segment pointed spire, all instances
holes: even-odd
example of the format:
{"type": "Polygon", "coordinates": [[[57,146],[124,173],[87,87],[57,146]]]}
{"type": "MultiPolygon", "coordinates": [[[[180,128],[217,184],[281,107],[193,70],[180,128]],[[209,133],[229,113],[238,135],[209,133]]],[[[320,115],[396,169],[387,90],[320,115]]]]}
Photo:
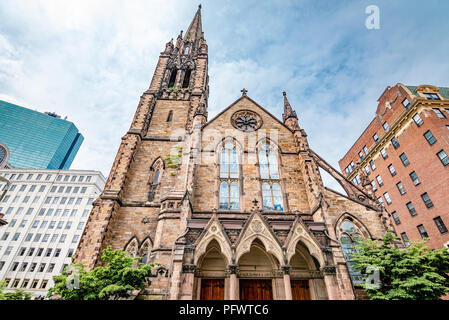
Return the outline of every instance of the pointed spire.
{"type": "Polygon", "coordinates": [[[294,118],[298,119],[296,113],[292,108],[289,102],[285,91],[283,92],[284,100],[284,109],[283,118],[284,124],[288,118],[294,118]]]}
{"type": "Polygon", "coordinates": [[[196,13],[190,25],[185,34],[184,41],[194,42],[199,39],[203,37],[202,27],[201,14],[201,4],[200,4],[196,13]]]}

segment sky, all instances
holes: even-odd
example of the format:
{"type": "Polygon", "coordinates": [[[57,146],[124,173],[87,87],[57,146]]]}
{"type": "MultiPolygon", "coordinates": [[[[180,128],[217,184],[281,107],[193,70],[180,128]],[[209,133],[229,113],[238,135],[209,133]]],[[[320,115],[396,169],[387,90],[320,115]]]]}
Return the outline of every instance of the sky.
{"type": "MultiPolygon", "coordinates": [[[[322,0],[300,1],[202,0],[203,29],[209,50],[209,73],[210,79],[209,120],[240,97],[242,87],[248,88],[248,96],[282,120],[283,102],[282,91],[286,91],[291,105],[297,112],[300,126],[306,130],[311,148],[339,170],[338,162],[374,117],[378,99],[386,87],[401,83],[408,85],[430,84],[448,87],[449,18],[449,1],[381,0],[326,1],[322,0]],[[380,29],[366,29],[366,6],[375,5],[379,8],[380,29]]],[[[199,1],[151,0],[85,0],[71,1],[49,0],[1,0],[0,5],[0,99],[43,112],[53,111],[75,123],[85,139],[72,165],[72,169],[98,170],[108,175],[123,135],[127,132],[141,95],[149,86],[159,55],[166,43],[188,27],[197,9],[199,1]]],[[[323,175],[324,183],[333,189],[342,190],[329,176],[323,175]]]]}

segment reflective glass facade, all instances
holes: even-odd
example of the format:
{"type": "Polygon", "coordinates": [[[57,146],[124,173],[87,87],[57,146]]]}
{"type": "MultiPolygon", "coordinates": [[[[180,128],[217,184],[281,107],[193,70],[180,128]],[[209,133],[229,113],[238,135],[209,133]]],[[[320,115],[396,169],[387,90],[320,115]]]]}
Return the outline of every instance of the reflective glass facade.
{"type": "Polygon", "coordinates": [[[8,163],[15,168],[54,169],[69,169],[72,162],[84,139],[76,127],[72,122],[55,117],[9,103],[0,100],[0,142],[4,144],[8,147],[10,154],[8,163]]]}

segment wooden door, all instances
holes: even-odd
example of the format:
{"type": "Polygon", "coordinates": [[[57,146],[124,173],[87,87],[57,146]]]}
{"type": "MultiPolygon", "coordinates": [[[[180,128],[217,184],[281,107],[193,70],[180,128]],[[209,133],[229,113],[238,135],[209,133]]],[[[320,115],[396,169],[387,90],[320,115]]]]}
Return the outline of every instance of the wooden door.
{"type": "Polygon", "coordinates": [[[310,294],[309,281],[307,280],[292,280],[291,283],[292,295],[292,299],[295,300],[311,300],[310,294]]]}
{"type": "Polygon", "coordinates": [[[224,300],[224,279],[201,279],[201,286],[200,299],[203,300],[224,300]]]}
{"type": "Polygon", "coordinates": [[[240,290],[240,300],[273,300],[272,287],[272,280],[268,279],[240,279],[239,284],[240,290]]]}

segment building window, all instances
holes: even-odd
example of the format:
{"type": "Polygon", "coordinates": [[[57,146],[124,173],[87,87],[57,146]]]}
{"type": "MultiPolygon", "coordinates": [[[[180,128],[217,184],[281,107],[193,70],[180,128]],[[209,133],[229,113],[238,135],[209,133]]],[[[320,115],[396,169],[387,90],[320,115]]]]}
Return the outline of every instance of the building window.
{"type": "Polygon", "coordinates": [[[402,105],[406,108],[404,109],[408,109],[410,107],[410,103],[408,99],[406,98],[402,101],[402,105]]]}
{"type": "Polygon", "coordinates": [[[396,185],[401,195],[403,195],[407,192],[406,191],[402,183],[403,182],[398,182],[396,185]]]}
{"type": "Polygon", "coordinates": [[[383,194],[387,204],[390,205],[392,202],[390,197],[388,193],[389,192],[386,192],[383,194]]]}
{"type": "Polygon", "coordinates": [[[422,119],[419,115],[420,114],[415,114],[413,117],[413,119],[417,126],[419,127],[423,124],[423,120],[422,119]]]}
{"type": "Polygon", "coordinates": [[[33,280],[33,281],[30,288],[34,289],[37,288],[37,287],[39,280],[35,280],[37,279],[33,280]]]}
{"type": "Polygon", "coordinates": [[[359,175],[357,174],[352,180],[353,184],[355,185],[359,185],[361,182],[359,175]]]}
{"type": "Polygon", "coordinates": [[[401,237],[406,247],[407,245],[407,247],[410,246],[410,243],[407,235],[404,231],[402,234],[401,232],[401,237]]]}
{"type": "Polygon", "coordinates": [[[368,176],[371,172],[369,166],[370,165],[366,165],[364,168],[365,171],[368,176]]]}
{"type": "Polygon", "coordinates": [[[377,190],[377,186],[375,182],[376,181],[371,181],[371,184],[374,192],[375,191],[377,190]]]}
{"type": "Polygon", "coordinates": [[[420,234],[423,239],[428,238],[429,238],[429,237],[423,225],[421,224],[417,226],[418,230],[420,234]]]}
{"type": "Polygon", "coordinates": [[[442,217],[437,217],[433,219],[440,233],[443,234],[448,232],[448,230],[445,225],[441,218],[442,217]]]}
{"type": "Polygon", "coordinates": [[[433,203],[430,198],[428,194],[427,193],[423,193],[422,195],[421,193],[421,197],[425,204],[427,208],[430,208],[434,206],[433,203]]]}
{"type": "Polygon", "coordinates": [[[382,147],[381,151],[380,151],[383,158],[384,159],[388,158],[388,155],[385,149],[383,148],[382,147]]]}
{"type": "Polygon", "coordinates": [[[383,182],[379,174],[377,177],[376,175],[376,179],[379,185],[379,186],[383,186],[383,182]]]}
{"type": "Polygon", "coordinates": [[[439,108],[433,108],[433,110],[439,118],[444,119],[445,117],[444,115],[439,108]]]}
{"type": "Polygon", "coordinates": [[[404,154],[406,153],[403,153],[399,156],[404,166],[408,166],[410,163],[406,155],[404,154]]]}
{"type": "Polygon", "coordinates": [[[436,138],[433,135],[429,129],[428,131],[424,133],[424,136],[429,144],[432,145],[436,142],[436,138]]]}
{"type": "Polygon", "coordinates": [[[220,181],[221,179],[220,188],[220,199],[219,208],[223,210],[239,210],[239,169],[238,156],[235,143],[234,141],[231,143],[226,143],[223,148],[220,154],[220,181]]]}
{"type": "Polygon", "coordinates": [[[379,139],[377,135],[377,133],[373,135],[373,139],[375,142],[376,144],[379,140],[379,139]]]}
{"type": "Polygon", "coordinates": [[[382,204],[384,203],[382,197],[377,198],[377,200],[380,204],[384,205],[382,204]]]}
{"type": "Polygon", "coordinates": [[[356,252],[356,243],[363,238],[360,231],[350,220],[346,220],[341,224],[341,229],[342,233],[340,237],[340,241],[343,251],[345,259],[347,263],[348,270],[353,283],[362,283],[362,275],[357,270],[353,268],[353,262],[351,257],[354,252],[356,252]]]}
{"type": "Polygon", "coordinates": [[[441,151],[437,153],[437,155],[444,166],[448,165],[449,163],[449,158],[445,152],[446,151],[442,150],[441,151]]]}
{"type": "Polygon", "coordinates": [[[262,182],[262,192],[264,211],[283,211],[283,199],[280,184],[277,156],[277,152],[276,154],[269,145],[263,144],[259,150],[258,155],[259,161],[260,175],[262,182]]]}
{"type": "Polygon", "coordinates": [[[168,87],[170,88],[174,87],[176,80],[178,70],[177,69],[173,69],[171,72],[169,83],[168,87]]]}
{"type": "Polygon", "coordinates": [[[393,137],[391,140],[391,142],[394,148],[397,149],[400,145],[396,137],[393,137]]]}
{"type": "Polygon", "coordinates": [[[183,78],[182,88],[188,88],[189,86],[191,74],[191,70],[189,69],[188,68],[185,72],[184,79],[183,78]]]}
{"type": "Polygon", "coordinates": [[[48,280],[43,280],[41,284],[40,289],[45,289],[48,283],[48,280]]]}
{"type": "Polygon", "coordinates": [[[171,122],[172,120],[173,115],[173,111],[171,110],[170,110],[168,115],[167,118],[166,122],[171,122]]]}
{"type": "Polygon", "coordinates": [[[383,126],[384,130],[387,132],[390,128],[387,122],[384,122],[382,126],[383,126]]]}
{"type": "Polygon", "coordinates": [[[361,160],[365,159],[364,158],[364,155],[362,151],[361,150],[358,154],[361,160]]]}
{"type": "Polygon", "coordinates": [[[396,211],[394,211],[393,213],[392,211],[392,216],[396,225],[402,224],[401,223],[401,222],[396,211]]]}
{"type": "Polygon", "coordinates": [[[389,170],[392,176],[395,176],[397,173],[393,165],[391,163],[388,167],[389,170]]]}
{"type": "Polygon", "coordinates": [[[420,182],[418,176],[415,171],[414,171],[409,174],[409,175],[412,181],[415,186],[420,184],[420,182]]]}
{"type": "Polygon", "coordinates": [[[348,175],[354,170],[355,166],[353,161],[351,161],[351,162],[345,169],[346,174],[348,175]]]}
{"type": "Polygon", "coordinates": [[[417,214],[417,213],[412,203],[413,202],[408,202],[406,205],[410,214],[412,215],[410,216],[416,216],[417,214]]]}
{"type": "Polygon", "coordinates": [[[428,100],[440,100],[439,96],[435,93],[423,93],[428,100]]]}
{"type": "Polygon", "coordinates": [[[366,145],[363,147],[363,149],[366,155],[370,152],[369,151],[366,145]]]}

